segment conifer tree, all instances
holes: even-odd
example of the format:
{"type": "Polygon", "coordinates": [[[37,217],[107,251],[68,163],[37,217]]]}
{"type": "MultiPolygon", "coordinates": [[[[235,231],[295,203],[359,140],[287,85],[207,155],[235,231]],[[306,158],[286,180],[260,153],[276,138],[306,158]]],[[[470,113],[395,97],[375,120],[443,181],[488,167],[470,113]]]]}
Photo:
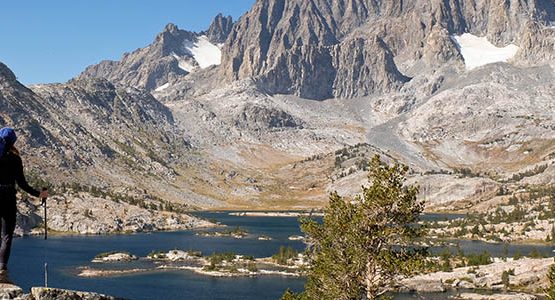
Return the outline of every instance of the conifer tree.
{"type": "Polygon", "coordinates": [[[555,262],[550,268],[548,272],[548,282],[549,286],[546,290],[546,299],[549,300],[555,300],[555,262]]]}
{"type": "Polygon", "coordinates": [[[406,175],[408,168],[397,163],[391,166],[382,163],[379,156],[375,156],[370,162],[369,186],[362,188],[362,196],[349,201],[335,193],[331,194],[329,203],[324,212],[323,223],[312,219],[301,219],[301,228],[308,238],[307,254],[310,264],[305,291],[294,298],[291,292],[286,293],[288,299],[335,299],[339,300],[358,299],[377,299],[383,295],[396,277],[403,274],[409,275],[422,266],[425,250],[415,246],[415,240],[423,236],[424,230],[417,224],[424,207],[423,203],[417,200],[418,187],[405,185],[406,175]]]}

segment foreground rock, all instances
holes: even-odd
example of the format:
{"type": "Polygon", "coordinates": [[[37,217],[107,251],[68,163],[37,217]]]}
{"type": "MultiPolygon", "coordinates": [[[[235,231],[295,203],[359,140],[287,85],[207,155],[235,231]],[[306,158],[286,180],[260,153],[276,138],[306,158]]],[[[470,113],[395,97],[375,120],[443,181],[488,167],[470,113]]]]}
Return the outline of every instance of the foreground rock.
{"type": "Polygon", "coordinates": [[[31,289],[30,299],[37,300],[65,300],[63,299],[72,300],[117,300],[123,298],[118,298],[100,294],[60,289],[39,287],[35,287],[31,289]]]}
{"type": "Polygon", "coordinates": [[[118,298],[95,293],[52,288],[38,287],[33,287],[30,294],[25,294],[21,288],[15,285],[7,284],[0,284],[0,299],[27,300],[117,300],[122,298],[118,298]]]}
{"type": "Polygon", "coordinates": [[[1,283],[3,284],[0,284],[0,299],[26,299],[24,298],[23,297],[23,290],[19,287],[14,285],[1,283]]]}

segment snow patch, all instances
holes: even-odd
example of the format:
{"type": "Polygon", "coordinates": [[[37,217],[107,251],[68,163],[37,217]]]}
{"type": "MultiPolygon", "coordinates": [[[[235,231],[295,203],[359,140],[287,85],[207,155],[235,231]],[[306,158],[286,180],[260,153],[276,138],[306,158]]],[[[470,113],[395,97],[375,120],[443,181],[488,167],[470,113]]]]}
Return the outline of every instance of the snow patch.
{"type": "Polygon", "coordinates": [[[550,20],[549,25],[548,27],[552,29],[555,29],[555,21],[551,21],[550,20]]]}
{"type": "Polygon", "coordinates": [[[208,37],[203,35],[203,36],[198,37],[197,41],[193,43],[189,41],[185,41],[185,47],[192,55],[200,67],[204,69],[213,65],[219,65],[221,62],[221,50],[218,46],[213,44],[209,42],[208,37]]]}
{"type": "Polygon", "coordinates": [[[183,48],[185,54],[184,56],[180,56],[173,52],[172,55],[178,62],[179,68],[189,73],[196,71],[199,67],[203,69],[215,65],[219,65],[221,62],[221,49],[224,45],[220,44],[215,45],[209,42],[208,37],[203,35],[204,36],[199,36],[195,42],[191,41],[184,41],[183,48]]]}
{"type": "Polygon", "coordinates": [[[519,49],[519,47],[513,44],[500,48],[495,46],[488,41],[486,37],[480,37],[467,33],[465,33],[459,36],[452,36],[457,45],[464,59],[467,71],[478,67],[492,63],[499,62],[507,62],[510,58],[514,57],[519,49]]]}
{"type": "Polygon", "coordinates": [[[163,90],[169,87],[171,85],[168,83],[167,83],[163,84],[163,85],[156,88],[155,91],[158,92],[163,90]]]}

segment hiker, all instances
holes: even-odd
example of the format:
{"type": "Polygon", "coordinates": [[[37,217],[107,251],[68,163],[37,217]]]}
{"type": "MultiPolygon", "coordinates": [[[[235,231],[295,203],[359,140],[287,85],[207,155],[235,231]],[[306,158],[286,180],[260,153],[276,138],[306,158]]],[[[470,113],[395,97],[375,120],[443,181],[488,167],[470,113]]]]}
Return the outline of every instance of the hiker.
{"type": "Polygon", "coordinates": [[[31,195],[42,199],[48,197],[48,190],[40,192],[29,186],[24,176],[22,161],[18,151],[14,144],[17,139],[15,131],[11,128],[5,127],[0,130],[0,220],[1,234],[0,257],[0,282],[9,282],[7,275],[7,268],[16,221],[16,192],[15,183],[23,190],[31,195]]]}

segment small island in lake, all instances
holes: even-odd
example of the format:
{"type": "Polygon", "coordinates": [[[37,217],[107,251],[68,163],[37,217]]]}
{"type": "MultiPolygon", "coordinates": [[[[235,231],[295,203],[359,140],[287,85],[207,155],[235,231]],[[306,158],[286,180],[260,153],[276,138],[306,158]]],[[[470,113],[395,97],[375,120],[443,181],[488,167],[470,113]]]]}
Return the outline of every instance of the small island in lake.
{"type": "Polygon", "coordinates": [[[239,227],[236,227],[236,228],[232,230],[210,231],[201,231],[196,233],[196,235],[206,237],[232,237],[238,239],[242,239],[247,237],[248,233],[247,231],[239,227]]]}
{"type": "Polygon", "coordinates": [[[105,264],[113,261],[107,257],[117,258],[115,257],[129,258],[118,260],[129,264],[119,268],[109,269],[104,266],[100,268],[87,266],[78,268],[78,276],[85,277],[104,277],[149,272],[159,270],[188,270],[200,274],[209,276],[220,277],[252,276],[267,275],[294,276],[301,276],[306,265],[305,257],[290,247],[281,247],[278,253],[271,257],[257,258],[247,255],[240,255],[232,252],[216,253],[206,256],[198,251],[171,250],[166,252],[160,251],[153,251],[147,257],[139,258],[125,252],[113,252],[108,255],[102,254],[97,256],[107,259],[94,259],[93,262],[105,264]],[[140,260],[142,267],[135,267],[134,262],[140,260]]]}

